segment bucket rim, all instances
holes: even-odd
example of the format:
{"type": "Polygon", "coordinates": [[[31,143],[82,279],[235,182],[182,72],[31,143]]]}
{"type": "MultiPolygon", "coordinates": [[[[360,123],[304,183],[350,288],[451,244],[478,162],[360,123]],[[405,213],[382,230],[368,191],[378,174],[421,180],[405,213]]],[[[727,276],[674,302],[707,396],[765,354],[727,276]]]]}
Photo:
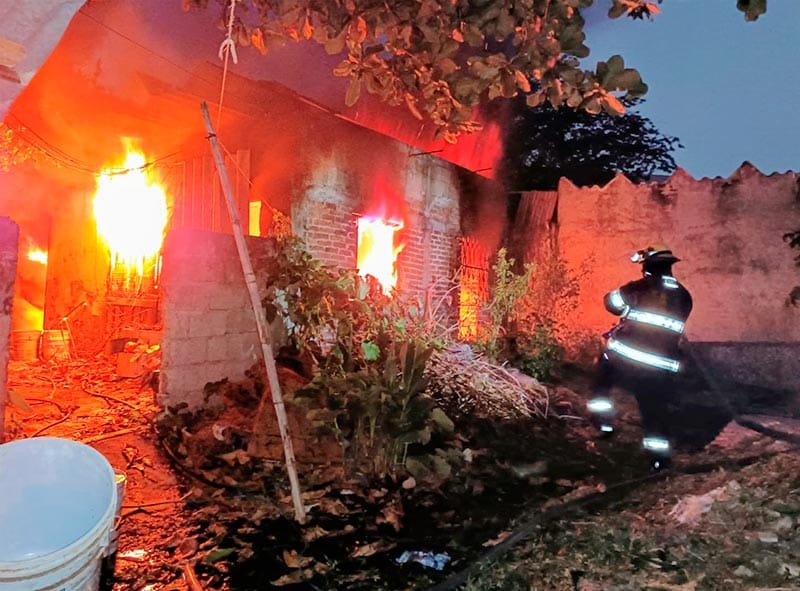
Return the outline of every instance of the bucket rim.
{"type": "Polygon", "coordinates": [[[106,538],[100,549],[103,553],[108,544],[108,538],[113,527],[116,515],[117,495],[117,488],[115,478],[115,470],[106,457],[96,449],[86,444],[66,438],[46,436],[17,440],[0,444],[0,456],[10,447],[37,446],[47,442],[85,451],[101,459],[102,470],[107,473],[110,484],[111,495],[104,512],[96,522],[72,542],[60,548],[21,560],[8,561],[0,560],[0,585],[4,580],[4,573],[11,573],[18,572],[20,565],[26,564],[31,568],[35,568],[40,564],[49,565],[55,568],[67,564],[73,559],[81,554],[87,542],[99,542],[106,538]],[[62,555],[63,559],[57,564],[53,564],[53,555],[62,555]]]}

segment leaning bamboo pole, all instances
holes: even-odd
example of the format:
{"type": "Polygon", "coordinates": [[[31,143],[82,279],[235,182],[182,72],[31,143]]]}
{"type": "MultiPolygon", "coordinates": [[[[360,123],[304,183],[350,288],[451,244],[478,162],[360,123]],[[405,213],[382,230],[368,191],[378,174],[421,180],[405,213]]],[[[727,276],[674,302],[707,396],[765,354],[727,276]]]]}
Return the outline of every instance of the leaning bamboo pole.
{"type": "MultiPolygon", "coordinates": [[[[232,188],[207,105],[204,101],[201,108],[211,148],[217,167],[230,218],[236,245],[254,313],[269,385],[285,454],[286,468],[289,478],[296,519],[300,524],[305,522],[305,510],[302,500],[292,440],[289,429],[287,416],[279,382],[266,316],[261,301],[249,252],[241,225],[239,214],[234,200],[232,188]]],[[[266,395],[261,400],[255,417],[264,417],[263,408],[266,403],[266,395]]]]}

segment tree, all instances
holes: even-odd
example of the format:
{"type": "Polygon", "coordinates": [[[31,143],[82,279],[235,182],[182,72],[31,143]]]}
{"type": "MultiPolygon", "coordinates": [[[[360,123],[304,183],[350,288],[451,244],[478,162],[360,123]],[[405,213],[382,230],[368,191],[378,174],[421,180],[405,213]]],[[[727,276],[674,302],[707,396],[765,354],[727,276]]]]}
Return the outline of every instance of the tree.
{"type": "Polygon", "coordinates": [[[516,190],[538,189],[543,190],[556,189],[560,177],[566,177],[576,185],[605,184],[618,173],[623,173],[633,182],[647,181],[655,172],[670,173],[677,167],[671,153],[680,146],[678,138],[661,134],[649,119],[630,109],[620,116],[612,116],[606,113],[594,115],[568,108],[554,109],[550,104],[528,109],[521,101],[516,101],[506,137],[502,176],[507,187],[516,190]]]}
{"type": "MultiPolygon", "coordinates": [[[[217,0],[225,7],[240,5],[233,26],[233,37],[240,45],[252,45],[264,54],[272,43],[304,39],[320,42],[331,55],[346,54],[333,73],[350,79],[346,95],[347,104],[354,105],[364,88],[391,105],[405,104],[416,118],[432,120],[443,138],[454,143],[459,134],[481,128],[474,116],[475,107],[483,100],[525,94],[530,107],[549,102],[554,108],[564,104],[593,113],[621,114],[625,110],[615,91],[629,99],[641,96],[648,90],[637,71],[626,67],[620,55],[598,63],[594,71],[581,70],[579,60],[588,56],[581,10],[594,3],[589,0],[217,0]],[[530,79],[538,81],[536,89],[531,89],[530,79]]],[[[608,17],[652,18],[661,11],[655,2],[644,0],[613,0],[608,17]]],[[[766,9],[766,0],[738,0],[738,7],[752,21],[766,9]]],[[[208,0],[181,0],[184,9],[208,5],[208,0]]]]}

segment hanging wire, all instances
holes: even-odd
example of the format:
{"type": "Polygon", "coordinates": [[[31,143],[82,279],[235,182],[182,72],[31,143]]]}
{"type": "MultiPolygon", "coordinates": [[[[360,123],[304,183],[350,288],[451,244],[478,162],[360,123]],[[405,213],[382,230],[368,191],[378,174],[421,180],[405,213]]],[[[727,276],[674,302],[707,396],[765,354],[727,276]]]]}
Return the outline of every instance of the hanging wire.
{"type": "Polygon", "coordinates": [[[181,153],[177,151],[149,161],[137,167],[125,167],[99,169],[76,158],[54,145],[28,126],[17,116],[9,113],[8,118],[15,121],[16,127],[5,126],[13,132],[14,136],[34,149],[59,166],[94,176],[104,175],[113,176],[130,173],[136,171],[142,171],[155,166],[159,163],[171,158],[181,153]]]}

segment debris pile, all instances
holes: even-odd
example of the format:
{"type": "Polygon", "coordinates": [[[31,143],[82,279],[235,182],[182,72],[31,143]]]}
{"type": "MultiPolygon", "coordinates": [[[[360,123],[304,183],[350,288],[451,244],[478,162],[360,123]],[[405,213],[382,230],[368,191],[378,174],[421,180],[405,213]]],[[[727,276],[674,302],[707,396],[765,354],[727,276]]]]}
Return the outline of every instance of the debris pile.
{"type": "Polygon", "coordinates": [[[550,406],[550,392],[545,385],[513,368],[493,363],[467,345],[458,345],[435,353],[430,358],[426,372],[430,379],[429,388],[435,399],[448,409],[455,408],[460,414],[495,419],[517,419],[523,417],[547,417],[550,406]]]}

